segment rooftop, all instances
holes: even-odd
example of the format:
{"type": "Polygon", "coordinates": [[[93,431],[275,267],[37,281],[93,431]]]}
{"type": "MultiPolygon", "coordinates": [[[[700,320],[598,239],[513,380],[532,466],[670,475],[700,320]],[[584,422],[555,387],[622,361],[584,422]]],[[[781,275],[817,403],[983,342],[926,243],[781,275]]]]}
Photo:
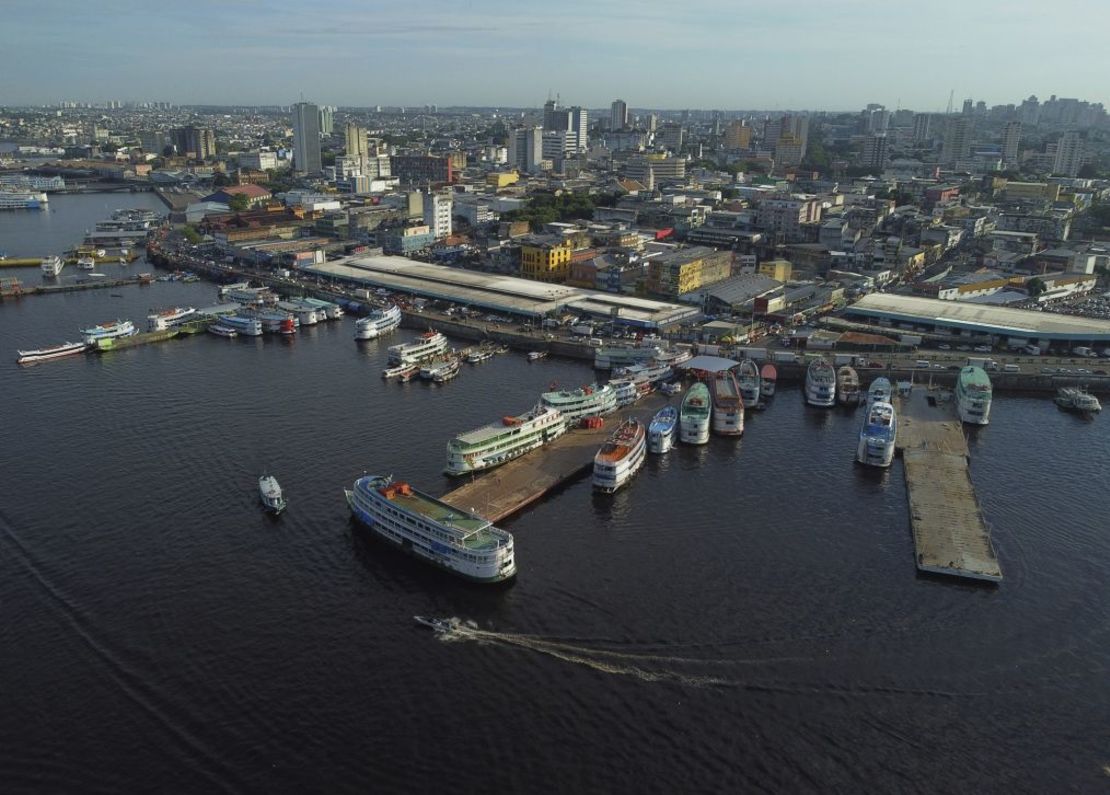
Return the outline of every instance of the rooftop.
{"type": "Polygon", "coordinates": [[[1044,339],[1093,340],[1110,340],[1110,320],[1088,318],[1077,316],[910,296],[875,293],[863,297],[846,311],[850,314],[914,322],[932,323],[983,333],[1044,339]]]}

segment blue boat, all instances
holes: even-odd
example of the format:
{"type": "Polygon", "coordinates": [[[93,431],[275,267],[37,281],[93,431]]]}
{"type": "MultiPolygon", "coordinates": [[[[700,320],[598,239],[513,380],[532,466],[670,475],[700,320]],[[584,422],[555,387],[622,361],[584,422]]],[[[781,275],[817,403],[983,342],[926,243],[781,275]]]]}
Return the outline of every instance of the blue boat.
{"type": "Polygon", "coordinates": [[[650,453],[663,454],[670,450],[673,446],[675,441],[678,422],[678,410],[673,406],[666,406],[656,413],[649,425],[648,432],[648,449],[650,453]]]}

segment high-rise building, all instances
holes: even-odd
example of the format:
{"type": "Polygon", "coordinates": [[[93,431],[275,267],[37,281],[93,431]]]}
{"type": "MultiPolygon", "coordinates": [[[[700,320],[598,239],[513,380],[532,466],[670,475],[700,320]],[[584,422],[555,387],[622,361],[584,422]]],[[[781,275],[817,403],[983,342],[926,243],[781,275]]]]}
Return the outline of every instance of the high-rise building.
{"type": "Polygon", "coordinates": [[[974,109],[974,103],[973,99],[969,98],[964,100],[962,110],[962,115],[967,116],[972,116],[974,109]]]}
{"type": "Polygon", "coordinates": [[[571,107],[570,130],[576,134],[577,138],[577,148],[580,153],[588,149],[588,110],[579,106],[571,107]]]}
{"type": "Polygon", "coordinates": [[[335,106],[320,106],[319,113],[319,127],[321,135],[331,135],[334,128],[334,116],[335,106]]]}
{"type": "Polygon", "coordinates": [[[542,137],[543,129],[539,127],[525,127],[510,130],[508,138],[508,163],[522,172],[532,173],[538,171],[542,157],[543,141],[542,137]]]}
{"type": "Polygon", "coordinates": [[[622,99],[618,99],[611,102],[610,125],[610,130],[621,130],[625,128],[629,125],[629,113],[627,104],[622,99]]]}
{"type": "Polygon", "coordinates": [[[348,122],[345,127],[346,156],[357,159],[360,167],[360,173],[364,173],[365,164],[370,155],[368,133],[366,129],[354,123],[348,122]]]}
{"type": "Polygon", "coordinates": [[[320,113],[317,105],[306,102],[297,102],[292,107],[292,115],[294,138],[294,169],[297,174],[318,175],[322,169],[320,141],[320,113]]]}
{"type": "Polygon", "coordinates": [[[970,116],[962,115],[957,116],[953,115],[946,118],[944,137],[940,161],[944,165],[951,166],[962,160],[967,159],[970,153],[972,133],[972,122],[970,116]]]}
{"type": "Polygon", "coordinates": [[[1018,163],[1019,149],[1022,130],[1022,123],[1019,121],[1010,121],[1003,128],[1001,143],[1001,151],[1003,163],[1007,166],[1018,163]]]}
{"type": "Polygon", "coordinates": [[[150,131],[141,131],[138,136],[140,145],[145,152],[157,155],[161,155],[166,145],[166,136],[163,130],[154,130],[150,131]]]}
{"type": "Polygon", "coordinates": [[[1075,177],[1084,162],[1085,156],[1085,139],[1078,133],[1073,131],[1064,133],[1057,141],[1053,173],[1071,177],[1075,177]]]}
{"type": "Polygon", "coordinates": [[[888,155],[888,144],[887,133],[874,133],[868,136],[864,141],[861,156],[860,165],[869,168],[881,169],[886,166],[888,155]]]}
{"type": "Polygon", "coordinates": [[[913,119],[913,142],[916,144],[922,144],[928,142],[931,138],[931,114],[927,113],[916,113],[913,119]]]}
{"type": "Polygon", "coordinates": [[[448,193],[426,193],[423,197],[423,214],[424,224],[429,227],[435,239],[441,239],[452,235],[452,211],[453,205],[452,196],[448,193]]]}
{"type": "Polygon", "coordinates": [[[676,153],[681,151],[685,138],[685,131],[681,124],[673,123],[663,124],[660,130],[660,137],[663,144],[666,148],[676,153]]]}
{"type": "Polygon", "coordinates": [[[752,136],[752,128],[743,120],[736,119],[730,122],[725,131],[724,137],[725,149],[742,150],[750,148],[752,136]]]}
{"type": "Polygon", "coordinates": [[[549,98],[544,105],[542,127],[546,130],[556,129],[556,124],[555,115],[558,110],[558,101],[549,98]]]}
{"type": "Polygon", "coordinates": [[[199,128],[190,125],[185,127],[172,129],[170,133],[171,144],[176,148],[178,154],[195,159],[203,160],[216,155],[215,134],[211,129],[199,128]]]}

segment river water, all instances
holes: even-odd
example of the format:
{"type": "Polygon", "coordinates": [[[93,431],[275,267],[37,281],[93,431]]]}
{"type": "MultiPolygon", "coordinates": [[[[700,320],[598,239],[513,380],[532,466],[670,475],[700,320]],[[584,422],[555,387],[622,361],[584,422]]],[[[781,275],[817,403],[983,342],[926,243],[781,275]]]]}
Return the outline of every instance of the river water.
{"type": "MultiPolygon", "coordinates": [[[[1045,399],[997,396],[990,425],[971,436],[971,468],[1007,579],[993,588],[916,574],[901,464],[879,473],[852,464],[859,415],[806,407],[796,389],[784,388],[767,411],[749,416],[746,436],[654,457],[626,490],[607,498],[576,480],[503,525],[515,534],[520,575],[509,588],[469,586],[385,548],[348,520],[342,489],[364,472],[393,473],[434,494],[451,487],[441,472],[448,437],[527,407],[553,382],[571,387],[593,378],[588,366],[556,359],[529,365],[519,353],[494,358],[442,386],[382,382],[387,340],[355,345],[351,319],[307,329],[293,339],[227,340],[206,335],[107,354],[18,367],[13,349],[73,339],[77,327],[123,316],[139,323],[151,307],[216,302],[212,284],[158,284],[1,303],[4,492],[0,498],[0,777],[5,792],[244,792],[493,791],[1106,791],[1110,761],[1110,556],[1107,417],[1088,423],[1058,411],[1045,399]],[[462,639],[438,639],[412,622],[415,614],[466,618],[482,630],[462,639]],[[256,482],[263,469],[279,477],[291,505],[277,521],[260,511],[256,482]]],[[[78,241],[54,238],[54,251],[78,241]]]]}

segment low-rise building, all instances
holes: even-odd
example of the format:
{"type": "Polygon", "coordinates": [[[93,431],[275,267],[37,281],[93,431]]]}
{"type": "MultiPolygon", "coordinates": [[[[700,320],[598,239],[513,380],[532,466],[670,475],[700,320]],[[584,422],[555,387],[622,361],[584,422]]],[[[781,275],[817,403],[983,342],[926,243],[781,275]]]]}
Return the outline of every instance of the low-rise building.
{"type": "Polygon", "coordinates": [[[652,259],[648,264],[647,289],[652,294],[671,297],[678,297],[727,278],[732,274],[732,258],[730,252],[697,246],[668,252],[652,259]]]}
{"type": "Polygon", "coordinates": [[[558,235],[528,235],[519,239],[521,250],[521,258],[520,275],[525,278],[544,282],[565,283],[569,275],[573,245],[571,241],[558,235]]]}

